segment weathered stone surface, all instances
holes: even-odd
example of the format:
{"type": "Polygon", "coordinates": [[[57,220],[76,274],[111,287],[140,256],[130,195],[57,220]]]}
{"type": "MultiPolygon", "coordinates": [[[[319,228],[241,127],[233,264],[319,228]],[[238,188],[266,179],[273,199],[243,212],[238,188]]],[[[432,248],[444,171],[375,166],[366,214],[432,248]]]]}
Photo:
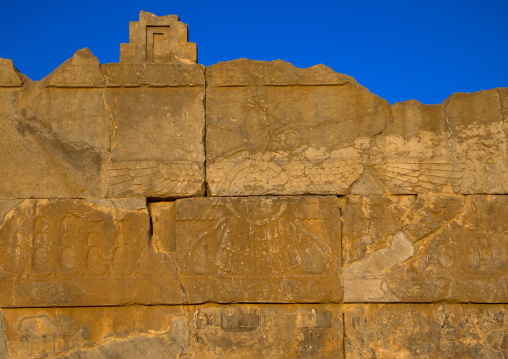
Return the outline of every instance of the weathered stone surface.
{"type": "Polygon", "coordinates": [[[22,86],[23,82],[18,71],[14,67],[12,60],[0,58],[0,87],[17,87],[22,86]]]}
{"type": "Polygon", "coordinates": [[[331,197],[320,197],[194,198],[177,200],[175,205],[176,221],[176,244],[166,245],[176,248],[177,267],[187,292],[188,303],[209,301],[228,302],[337,302],[342,298],[340,266],[340,235],[338,198],[331,197]]]}
{"type": "Polygon", "coordinates": [[[372,194],[375,187],[375,193],[389,193],[398,194],[433,193],[489,194],[508,193],[508,173],[507,140],[505,124],[507,114],[503,117],[499,91],[497,89],[465,94],[460,93],[451,95],[442,105],[424,105],[414,100],[394,104],[390,114],[390,120],[385,131],[376,138],[367,166],[370,178],[365,184],[358,186],[351,192],[357,194],[372,194]]]}
{"type": "Polygon", "coordinates": [[[73,57],[66,61],[56,69],[42,81],[46,87],[103,87],[105,84],[105,79],[101,72],[99,60],[94,56],[87,47],[76,52],[73,57]]]}
{"type": "Polygon", "coordinates": [[[3,358],[10,359],[41,358],[95,358],[154,358],[233,358],[256,357],[283,358],[343,358],[343,322],[341,305],[272,305],[260,304],[256,305],[151,306],[76,308],[26,308],[2,310],[3,324],[2,332],[7,342],[0,344],[0,353],[5,352],[3,358]]]}
{"type": "Polygon", "coordinates": [[[102,73],[106,79],[106,83],[107,87],[135,87],[139,86],[160,87],[192,87],[199,86],[204,87],[205,83],[204,70],[204,66],[197,64],[193,65],[173,63],[169,64],[153,64],[109,63],[101,66],[102,73]]]}
{"type": "Polygon", "coordinates": [[[188,34],[187,25],[180,22],[177,15],[157,16],[149,12],[141,11],[139,15],[139,21],[129,23],[129,43],[121,45],[120,62],[137,64],[140,63],[179,63],[192,64],[197,62],[197,48],[195,43],[188,42],[188,34]]]}
{"type": "Polygon", "coordinates": [[[206,108],[207,118],[207,181],[212,195],[315,194],[344,194],[361,175],[370,149],[372,138],[383,130],[387,122],[390,105],[384,100],[372,94],[348,76],[337,74],[322,65],[303,70],[281,61],[267,62],[244,60],[236,60],[209,66],[206,73],[208,79],[206,108]]]}
{"type": "Polygon", "coordinates": [[[0,226],[0,306],[5,307],[112,305],[134,303],[149,304],[172,303],[183,303],[185,298],[176,273],[173,260],[164,253],[155,253],[149,243],[150,220],[144,199],[100,200],[44,200],[0,201],[3,220],[0,226]]]}
{"type": "Polygon", "coordinates": [[[486,305],[430,304],[426,305],[418,304],[359,304],[344,306],[345,316],[345,357],[350,358],[491,358],[505,358],[508,354],[508,305],[486,305]]]}
{"type": "Polygon", "coordinates": [[[5,359],[46,358],[123,358],[180,358],[179,354],[189,353],[187,323],[182,307],[139,306],[129,307],[59,308],[38,308],[2,309],[7,347],[5,359]]]}
{"type": "Polygon", "coordinates": [[[191,345],[192,358],[324,358],[343,358],[343,338],[342,305],[329,305],[317,304],[315,305],[249,305],[191,306],[185,308],[190,321],[191,345]]]}
{"type": "MultiPolygon", "coordinates": [[[[29,198],[152,197],[183,197],[201,195],[204,191],[205,76],[203,66],[183,60],[186,46],[181,39],[170,46],[168,55],[156,60],[143,59],[143,63],[131,63],[127,57],[119,64],[106,64],[101,67],[96,57],[85,47],[40,82],[27,81],[22,88],[0,88],[0,122],[2,126],[0,137],[0,199],[29,198]],[[147,88],[151,86],[164,88],[147,88]]],[[[186,36],[186,27],[173,16],[159,18],[150,13],[142,13],[143,20],[134,38],[141,38],[140,31],[172,29],[171,35],[186,36]]],[[[11,72],[16,73],[12,63],[5,59],[0,66],[6,86],[21,86],[21,82],[13,82],[11,72]]]]}
{"type": "Polygon", "coordinates": [[[182,197],[202,194],[204,187],[204,109],[203,105],[204,95],[204,87],[197,88],[142,88],[128,89],[124,88],[108,89],[106,95],[109,114],[115,126],[112,143],[112,152],[108,168],[108,183],[111,196],[182,197]]]}
{"type": "Polygon", "coordinates": [[[152,234],[151,243],[156,252],[176,253],[176,219],[175,202],[157,202],[149,204],[149,209],[151,217],[152,229],[152,234]]]}
{"type": "Polygon", "coordinates": [[[21,89],[0,89],[0,122],[2,126],[0,133],[0,199],[24,198],[81,197],[103,197],[106,193],[104,163],[107,156],[105,146],[109,147],[109,138],[111,131],[111,123],[103,106],[102,92],[98,89],[71,89],[43,88],[37,83],[28,83],[21,89]]]}
{"type": "Polygon", "coordinates": [[[467,302],[506,303],[508,299],[508,223],[505,218],[508,205],[508,196],[437,196],[349,196],[344,200],[343,213],[343,250],[344,302],[428,302],[440,300],[451,300],[467,302]]]}
{"type": "Polygon", "coordinates": [[[424,105],[414,100],[391,105],[353,80],[321,64],[302,70],[280,60],[269,62],[242,59],[208,66],[198,65],[196,45],[188,41],[187,27],[176,15],[160,16],[142,11],[138,21],[130,23],[129,43],[120,45],[120,63],[102,64],[86,47],[40,81],[31,81],[5,59],[0,60],[0,359],[49,358],[73,359],[208,358],[508,358],[508,210],[508,88],[452,95],[440,105],[424,105]]]}

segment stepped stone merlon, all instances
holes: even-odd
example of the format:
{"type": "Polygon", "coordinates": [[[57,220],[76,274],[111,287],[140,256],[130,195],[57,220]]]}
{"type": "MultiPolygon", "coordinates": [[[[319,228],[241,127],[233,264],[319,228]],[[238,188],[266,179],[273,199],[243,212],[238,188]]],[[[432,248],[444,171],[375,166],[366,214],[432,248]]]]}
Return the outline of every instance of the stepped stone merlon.
{"type": "Polygon", "coordinates": [[[179,21],[179,17],[175,15],[157,16],[149,12],[141,11],[139,17],[139,21],[130,22],[129,31],[129,44],[121,44],[120,53],[120,63],[140,64],[149,63],[182,63],[193,64],[197,62],[197,47],[195,43],[188,42],[188,30],[187,25],[179,21]]]}

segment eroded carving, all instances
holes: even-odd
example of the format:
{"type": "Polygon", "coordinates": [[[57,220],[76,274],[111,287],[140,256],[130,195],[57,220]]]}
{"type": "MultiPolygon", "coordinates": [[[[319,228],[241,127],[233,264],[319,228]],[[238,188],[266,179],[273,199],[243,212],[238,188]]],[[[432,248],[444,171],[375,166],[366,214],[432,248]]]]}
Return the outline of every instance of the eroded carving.
{"type": "MultiPolygon", "coordinates": [[[[186,321],[181,307],[135,306],[125,307],[62,308],[40,308],[6,309],[2,311],[7,341],[9,359],[40,358],[46,358],[69,354],[73,357],[90,358],[94,357],[94,347],[100,347],[102,351],[113,355],[115,351],[105,343],[123,338],[123,345],[116,344],[116,352],[120,353],[127,350],[129,341],[138,338],[145,341],[146,347],[141,345],[137,348],[149,355],[150,351],[147,347],[156,344],[151,342],[156,338],[166,345],[162,346],[170,352],[183,344],[179,339],[187,336],[186,325],[180,325],[179,321],[186,321]]],[[[125,358],[130,357],[131,353],[124,353],[121,357],[125,358]]],[[[185,345],[179,350],[189,351],[184,349],[185,345]]]]}
{"type": "Polygon", "coordinates": [[[347,356],[366,358],[503,358],[508,350],[507,305],[485,305],[429,304],[425,305],[417,304],[356,304],[345,306],[345,344],[347,356]]]}
{"type": "Polygon", "coordinates": [[[189,306],[186,310],[192,319],[191,324],[193,331],[191,342],[192,351],[199,357],[239,357],[256,356],[279,357],[304,357],[311,356],[325,358],[342,358],[342,310],[340,305],[333,306],[321,304],[319,305],[231,305],[218,307],[212,306],[193,308],[189,306]],[[229,345],[232,341],[236,345],[229,345]]]}
{"type": "Polygon", "coordinates": [[[0,255],[0,302],[2,306],[40,306],[111,305],[125,303],[168,303],[181,302],[183,298],[176,275],[173,260],[165,254],[156,254],[148,243],[149,227],[149,218],[144,204],[131,209],[118,207],[123,201],[101,201],[93,203],[82,200],[25,200],[8,213],[0,228],[0,234],[2,251],[0,255]]]}
{"type": "Polygon", "coordinates": [[[337,226],[339,218],[337,197],[268,198],[211,198],[178,200],[176,204],[178,268],[188,291],[188,298],[190,302],[212,300],[224,302],[235,301],[266,301],[275,302],[291,300],[306,301],[316,300],[337,301],[341,298],[340,279],[340,236],[337,226]]]}
{"type": "Polygon", "coordinates": [[[208,77],[215,79],[207,89],[207,179],[212,195],[315,194],[345,194],[363,172],[372,136],[381,132],[388,118],[389,105],[352,81],[346,81],[340,86],[260,86],[254,81],[248,81],[240,86],[223,87],[216,79],[244,72],[251,68],[250,75],[274,68],[275,63],[236,60],[226,64],[214,65],[207,72],[208,77]]]}
{"type": "Polygon", "coordinates": [[[508,297],[508,268],[506,263],[508,239],[505,217],[507,200],[505,196],[444,196],[439,197],[411,196],[349,196],[344,207],[344,281],[345,301],[356,302],[367,301],[422,302],[448,299],[452,300],[494,303],[504,303],[508,297]],[[483,213],[489,213],[489,219],[484,218],[483,213]]]}

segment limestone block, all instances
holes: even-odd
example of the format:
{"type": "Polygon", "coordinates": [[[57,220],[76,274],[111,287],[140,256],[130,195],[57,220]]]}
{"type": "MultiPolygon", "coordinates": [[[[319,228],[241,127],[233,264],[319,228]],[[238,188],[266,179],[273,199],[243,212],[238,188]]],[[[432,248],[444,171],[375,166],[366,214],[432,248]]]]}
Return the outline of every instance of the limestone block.
{"type": "Polygon", "coordinates": [[[309,305],[270,305],[266,304],[248,305],[157,306],[54,308],[15,308],[2,310],[3,325],[0,329],[4,341],[0,342],[0,351],[5,359],[46,358],[74,359],[139,358],[155,359],[166,358],[240,358],[253,357],[282,358],[296,357],[343,358],[343,320],[342,305],[313,304],[309,305]]]}
{"type": "MultiPolygon", "coordinates": [[[[176,244],[167,247],[176,247],[177,268],[186,290],[188,303],[198,303],[207,301],[226,302],[339,302],[342,297],[340,261],[340,224],[338,199],[334,197],[308,197],[199,198],[179,199],[175,203],[176,226],[176,244]]],[[[154,237],[161,235],[155,232],[154,237]]]]}
{"type": "Polygon", "coordinates": [[[0,201],[0,218],[4,218],[0,226],[0,307],[95,306],[137,303],[146,304],[183,303],[184,297],[172,258],[163,253],[155,253],[149,243],[150,220],[144,198],[109,200],[63,200],[51,199],[12,201],[0,201]]]}
{"type": "Polygon", "coordinates": [[[189,325],[191,337],[191,358],[338,358],[343,358],[343,333],[342,306],[317,304],[311,305],[295,305],[250,305],[190,306],[185,308],[190,321],[189,325]]]}
{"type": "Polygon", "coordinates": [[[37,197],[44,198],[103,197],[106,193],[105,172],[104,168],[112,130],[111,123],[104,108],[101,89],[73,89],[45,88],[37,83],[28,83],[21,89],[0,89],[0,122],[2,126],[0,133],[0,199],[25,198],[37,197]]]}
{"type": "Polygon", "coordinates": [[[360,184],[351,192],[357,194],[385,193],[402,194],[427,193],[487,194],[508,193],[507,139],[500,99],[499,90],[496,89],[466,94],[459,93],[451,95],[442,105],[425,105],[413,100],[393,105],[386,129],[383,133],[376,137],[367,166],[368,178],[364,184],[360,184]]]}
{"type": "Polygon", "coordinates": [[[156,252],[171,253],[173,256],[176,252],[176,219],[175,202],[158,202],[149,204],[149,209],[152,221],[152,234],[151,243],[156,252]]]}
{"type": "Polygon", "coordinates": [[[204,96],[204,69],[202,65],[169,64],[146,64],[141,73],[143,81],[132,81],[137,75],[132,64],[109,64],[104,66],[105,81],[98,61],[87,48],[77,53],[40,82],[27,81],[22,88],[0,88],[0,122],[4,131],[0,131],[0,199],[30,198],[151,197],[182,197],[200,195],[204,190],[204,133],[205,129],[204,96]],[[73,81],[67,81],[66,72],[73,72],[73,81]],[[140,87],[152,84],[156,88],[140,87]]]}
{"type": "Polygon", "coordinates": [[[100,65],[99,61],[91,52],[87,47],[76,52],[73,57],[67,60],[44,79],[42,81],[46,87],[102,87],[105,85],[105,80],[100,69],[100,65]]]}
{"type": "Polygon", "coordinates": [[[213,65],[207,68],[207,99],[206,103],[207,121],[206,143],[207,169],[207,180],[211,195],[322,194],[347,194],[350,187],[362,174],[366,160],[370,152],[372,139],[383,130],[387,122],[390,105],[384,100],[372,94],[348,76],[337,74],[324,66],[320,65],[305,69],[296,69],[291,64],[280,61],[268,62],[244,60],[237,60],[213,65]]]}
{"type": "Polygon", "coordinates": [[[8,353],[1,358],[10,359],[43,358],[91,358],[95,359],[106,358],[179,358],[180,354],[189,353],[188,343],[187,322],[182,307],[143,306],[131,306],[127,307],[92,307],[70,308],[36,308],[6,309],[2,310],[6,343],[4,350],[8,353]]]}
{"type": "Polygon", "coordinates": [[[350,358],[458,358],[505,358],[508,353],[508,305],[454,304],[356,304],[344,306],[345,336],[345,357],[350,358]]]}
{"type": "Polygon", "coordinates": [[[130,63],[111,63],[102,65],[101,68],[103,74],[106,79],[108,87],[133,87],[147,85],[145,86],[158,87],[168,86],[175,87],[190,87],[199,86],[204,87],[205,83],[204,70],[204,66],[197,64],[192,65],[184,64],[134,64],[130,63]]]}
{"type": "Polygon", "coordinates": [[[18,71],[14,66],[12,60],[0,58],[0,87],[17,87],[22,86],[23,82],[18,71]]]}
{"type": "Polygon", "coordinates": [[[443,196],[385,196],[348,196],[343,203],[343,250],[344,302],[431,302],[441,300],[449,300],[465,302],[503,303],[508,302],[508,225],[506,219],[506,209],[508,205],[508,196],[463,196],[457,195],[443,196]]]}
{"type": "Polygon", "coordinates": [[[203,194],[204,186],[204,143],[203,139],[205,120],[203,103],[204,97],[204,87],[183,87],[181,88],[112,88],[107,90],[106,95],[109,113],[115,127],[111,155],[107,170],[110,195],[114,197],[136,196],[153,197],[183,197],[203,194]]]}
{"type": "Polygon", "coordinates": [[[197,47],[195,43],[188,42],[188,32],[187,25],[179,21],[179,17],[175,15],[157,16],[152,13],[141,11],[139,15],[139,21],[129,23],[129,44],[121,44],[120,62],[137,63],[181,63],[192,64],[197,62],[197,47]]]}

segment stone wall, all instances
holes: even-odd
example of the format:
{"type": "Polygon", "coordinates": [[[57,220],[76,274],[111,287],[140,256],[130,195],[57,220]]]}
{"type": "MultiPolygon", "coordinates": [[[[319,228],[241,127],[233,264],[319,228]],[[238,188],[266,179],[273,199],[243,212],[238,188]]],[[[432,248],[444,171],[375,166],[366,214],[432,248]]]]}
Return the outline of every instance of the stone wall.
{"type": "Polygon", "coordinates": [[[101,64],[87,48],[81,50],[42,80],[34,83],[16,70],[10,60],[0,60],[0,305],[1,309],[0,358],[508,358],[508,163],[507,154],[508,88],[453,95],[437,106],[411,101],[391,105],[350,78],[321,65],[301,70],[283,61],[264,62],[241,59],[205,67],[196,63],[196,45],[188,42],[187,27],[174,15],[160,17],[141,11],[139,21],[130,23],[130,43],[121,45],[120,63],[101,64]]]}

